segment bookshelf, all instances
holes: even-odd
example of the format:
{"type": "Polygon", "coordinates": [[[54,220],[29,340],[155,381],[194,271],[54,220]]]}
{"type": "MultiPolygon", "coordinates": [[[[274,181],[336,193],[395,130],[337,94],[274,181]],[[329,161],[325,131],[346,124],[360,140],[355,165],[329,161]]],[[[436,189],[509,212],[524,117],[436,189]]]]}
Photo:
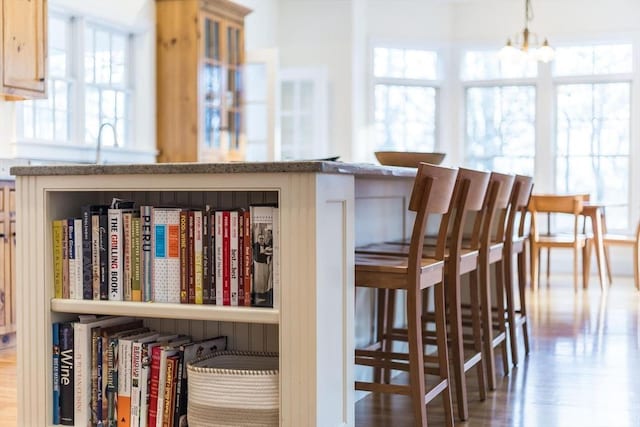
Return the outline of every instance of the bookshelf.
{"type": "Polygon", "coordinates": [[[190,334],[197,338],[222,334],[229,335],[229,347],[236,350],[277,351],[280,356],[280,426],[353,426],[353,310],[354,176],[348,167],[331,167],[331,162],[293,163],[285,164],[199,164],[16,167],[10,172],[16,176],[18,229],[17,256],[18,378],[18,425],[47,426],[52,425],[51,323],[72,319],[83,313],[126,315],[144,318],[147,325],[158,329],[190,334]],[[255,203],[277,202],[280,209],[280,286],[274,289],[274,309],[52,299],[53,283],[51,247],[51,223],[53,219],[77,215],[82,204],[106,202],[115,196],[150,204],[209,204],[214,207],[227,208],[255,203]]]}

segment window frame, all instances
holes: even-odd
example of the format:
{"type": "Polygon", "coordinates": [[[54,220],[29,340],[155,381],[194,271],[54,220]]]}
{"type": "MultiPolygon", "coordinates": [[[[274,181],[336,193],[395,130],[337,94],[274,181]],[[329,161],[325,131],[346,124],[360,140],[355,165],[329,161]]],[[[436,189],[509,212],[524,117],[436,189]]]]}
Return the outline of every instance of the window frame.
{"type": "Polygon", "coordinates": [[[368,73],[370,77],[368,94],[369,98],[368,109],[369,123],[371,123],[368,141],[362,152],[357,146],[353,149],[363,153],[368,161],[375,162],[374,152],[378,150],[378,144],[376,128],[377,122],[375,117],[376,111],[375,89],[377,85],[391,86],[431,88],[435,90],[434,123],[434,152],[441,151],[442,114],[443,110],[442,101],[442,94],[445,83],[442,77],[446,59],[442,49],[427,45],[402,43],[392,43],[374,40],[368,46],[368,73]],[[376,77],[375,72],[375,48],[399,49],[404,50],[421,50],[435,53],[437,58],[436,67],[436,79],[393,77],[376,77]]]}

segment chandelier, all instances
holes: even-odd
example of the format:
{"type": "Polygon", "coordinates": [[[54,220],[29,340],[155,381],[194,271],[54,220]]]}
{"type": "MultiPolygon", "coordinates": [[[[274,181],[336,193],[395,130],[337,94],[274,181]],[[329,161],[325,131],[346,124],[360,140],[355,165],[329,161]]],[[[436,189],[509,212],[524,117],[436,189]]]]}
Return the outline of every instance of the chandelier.
{"type": "Polygon", "coordinates": [[[506,45],[500,50],[499,55],[501,59],[515,59],[524,56],[527,58],[540,61],[546,63],[554,59],[555,53],[549,44],[547,39],[545,38],[541,45],[539,42],[538,35],[530,31],[528,25],[533,20],[533,11],[530,0],[525,0],[525,23],[524,28],[521,33],[516,33],[513,37],[508,39],[506,45]]]}

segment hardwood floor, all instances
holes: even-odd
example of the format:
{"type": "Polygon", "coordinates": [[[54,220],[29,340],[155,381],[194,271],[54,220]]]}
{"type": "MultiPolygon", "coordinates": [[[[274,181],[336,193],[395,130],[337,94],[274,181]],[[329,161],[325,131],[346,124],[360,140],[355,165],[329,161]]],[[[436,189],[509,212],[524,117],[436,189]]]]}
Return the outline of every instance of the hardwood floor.
{"type": "MultiPolygon", "coordinates": [[[[474,390],[470,394],[470,419],[466,422],[457,421],[456,426],[483,427],[640,427],[640,294],[635,290],[632,279],[616,278],[607,295],[603,297],[596,282],[592,278],[590,291],[574,294],[570,277],[552,279],[549,288],[542,284],[537,294],[529,294],[531,354],[524,360],[524,348],[520,337],[520,362],[507,377],[499,377],[497,390],[489,393],[484,403],[479,401],[474,390]]],[[[356,427],[414,427],[408,400],[405,396],[385,395],[370,395],[356,404],[356,427]]],[[[436,399],[428,405],[429,426],[444,426],[440,400],[436,399]]],[[[472,388],[476,383],[473,379],[466,383],[472,388]]]]}
{"type": "MultiPolygon", "coordinates": [[[[486,402],[477,401],[478,393],[470,392],[470,420],[455,425],[473,427],[640,427],[640,294],[635,290],[631,279],[617,278],[607,295],[603,298],[594,280],[589,291],[575,294],[569,277],[553,278],[549,288],[542,285],[537,294],[529,294],[530,326],[532,351],[526,360],[521,354],[521,361],[508,377],[498,377],[498,390],[489,393],[486,402]]],[[[401,396],[371,395],[356,404],[356,427],[414,427],[407,399],[401,396]]],[[[14,349],[0,351],[0,427],[16,427],[16,353],[14,349]]],[[[443,426],[440,400],[436,399],[428,406],[430,426],[443,426]]],[[[468,383],[472,388],[476,383],[471,379],[468,383]]]]}

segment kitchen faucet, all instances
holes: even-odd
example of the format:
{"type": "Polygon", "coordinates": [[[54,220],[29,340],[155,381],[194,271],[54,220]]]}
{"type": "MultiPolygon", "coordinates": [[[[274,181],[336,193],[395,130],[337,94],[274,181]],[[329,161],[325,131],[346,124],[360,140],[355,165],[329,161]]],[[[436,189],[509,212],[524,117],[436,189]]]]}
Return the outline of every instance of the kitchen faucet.
{"type": "Polygon", "coordinates": [[[101,139],[103,128],[107,126],[111,128],[113,132],[114,144],[113,146],[117,148],[118,147],[117,134],[116,129],[113,124],[109,123],[110,122],[105,122],[100,125],[97,139],[96,152],[96,157],[95,164],[101,164],[101,151],[102,143],[101,139]]]}

